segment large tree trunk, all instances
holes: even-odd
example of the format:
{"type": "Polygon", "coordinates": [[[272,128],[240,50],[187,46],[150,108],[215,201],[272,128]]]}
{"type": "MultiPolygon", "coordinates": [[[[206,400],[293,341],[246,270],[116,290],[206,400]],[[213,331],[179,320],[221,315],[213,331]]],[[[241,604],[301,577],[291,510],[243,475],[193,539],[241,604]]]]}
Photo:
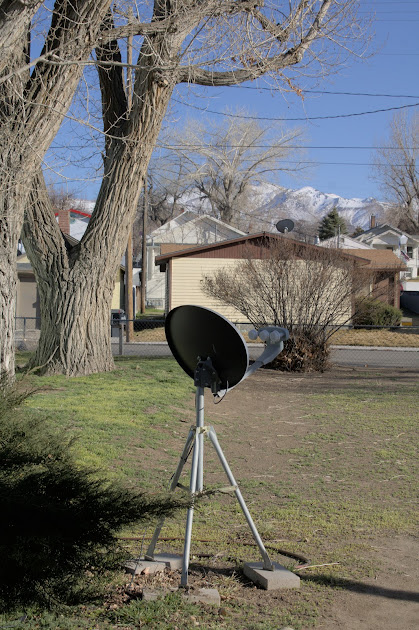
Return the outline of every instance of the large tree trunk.
{"type": "Polygon", "coordinates": [[[115,277],[103,279],[101,269],[90,270],[78,265],[67,274],[63,268],[53,278],[46,276],[38,280],[41,304],[46,307],[41,309],[41,334],[37,350],[31,362],[31,367],[40,367],[42,372],[53,373],[65,373],[68,377],[108,371],[114,368],[110,339],[110,308],[115,277]]]}
{"type": "Polygon", "coordinates": [[[13,378],[15,366],[14,346],[17,280],[17,271],[16,264],[19,232],[23,217],[22,207],[18,199],[10,195],[7,184],[4,177],[0,191],[0,375],[5,374],[8,379],[13,378]]]}
{"type": "MultiPolygon", "coordinates": [[[[30,367],[39,367],[42,371],[50,373],[65,373],[68,377],[110,370],[114,368],[110,340],[110,310],[118,263],[116,256],[107,265],[99,264],[97,252],[85,257],[80,256],[80,245],[69,246],[59,228],[46,189],[42,174],[38,174],[31,191],[22,232],[22,238],[36,276],[41,305],[41,330],[39,343],[35,354],[30,363],[30,367]]],[[[108,243],[97,243],[97,250],[101,250],[108,243]]]]}

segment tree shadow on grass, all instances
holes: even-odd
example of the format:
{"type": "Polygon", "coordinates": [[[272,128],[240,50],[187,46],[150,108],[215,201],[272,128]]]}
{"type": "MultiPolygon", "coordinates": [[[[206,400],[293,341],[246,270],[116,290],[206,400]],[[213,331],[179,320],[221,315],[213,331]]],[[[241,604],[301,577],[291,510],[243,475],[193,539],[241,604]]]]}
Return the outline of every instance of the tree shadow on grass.
{"type": "MultiPolygon", "coordinates": [[[[364,583],[359,581],[342,578],[338,578],[321,574],[308,576],[300,573],[296,571],[302,582],[314,583],[326,586],[334,589],[343,590],[366,595],[386,598],[395,600],[410,601],[419,603],[419,593],[412,591],[394,589],[364,583]]],[[[191,563],[190,570],[196,577],[200,575],[203,577],[212,574],[222,578],[233,578],[244,588],[254,588],[254,583],[249,580],[237,566],[212,566],[203,564],[191,563]]]]}
{"type": "Polygon", "coordinates": [[[419,603],[419,592],[401,590],[366,584],[358,581],[342,578],[336,578],[324,575],[309,576],[301,575],[297,573],[303,582],[310,582],[320,584],[341,590],[345,590],[371,596],[382,597],[397,600],[410,601],[419,603]]]}

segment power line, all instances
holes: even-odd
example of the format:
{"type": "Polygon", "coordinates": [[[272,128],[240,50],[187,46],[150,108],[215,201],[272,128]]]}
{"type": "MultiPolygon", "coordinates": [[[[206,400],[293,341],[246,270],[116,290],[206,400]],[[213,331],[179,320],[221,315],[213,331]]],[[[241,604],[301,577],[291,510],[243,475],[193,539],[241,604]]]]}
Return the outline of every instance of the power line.
{"type": "MultiPolygon", "coordinates": [[[[334,165],[338,166],[342,165],[347,166],[381,166],[381,164],[369,162],[365,163],[357,162],[340,162],[334,161],[330,162],[322,161],[315,161],[293,160],[295,161],[289,160],[277,160],[278,163],[286,164],[307,165],[314,165],[312,166],[321,165],[334,165]]],[[[401,167],[406,166],[403,164],[395,164],[391,166],[401,167]]],[[[270,169],[273,170],[280,170],[278,169],[270,169]]]]}
{"type": "Polygon", "coordinates": [[[235,114],[227,112],[222,112],[200,107],[189,103],[185,103],[174,98],[171,99],[173,101],[181,105],[189,107],[207,113],[233,118],[270,121],[299,121],[322,120],[327,120],[344,118],[355,117],[405,109],[419,106],[419,102],[413,104],[409,104],[396,107],[386,108],[346,114],[341,114],[325,116],[287,117],[271,117],[255,116],[235,114]]]}
{"type": "Polygon", "coordinates": [[[415,9],[403,9],[405,10],[393,9],[388,10],[374,9],[376,10],[364,11],[359,12],[359,14],[366,15],[371,15],[372,12],[375,15],[384,15],[391,14],[402,15],[407,13],[411,14],[412,13],[419,13],[419,10],[415,9]]]}
{"type": "MultiPolygon", "coordinates": [[[[379,93],[350,92],[344,91],[313,90],[311,89],[301,89],[301,92],[305,94],[319,94],[350,96],[372,97],[395,98],[402,98],[419,99],[418,95],[395,94],[379,93]]],[[[228,89],[244,89],[256,91],[268,91],[271,93],[276,91],[271,88],[263,86],[259,87],[240,85],[235,85],[233,86],[229,86],[228,89]]],[[[419,53],[417,53],[418,57],[419,53]]]]}
{"type": "MultiPolygon", "coordinates": [[[[384,146],[386,147],[376,146],[348,146],[340,145],[342,146],[316,145],[291,145],[285,144],[283,148],[290,149],[315,149],[338,150],[342,149],[347,150],[377,150],[381,149],[390,150],[406,150],[419,151],[419,147],[392,147],[384,146]]],[[[174,144],[158,144],[159,148],[175,150],[187,148],[190,149],[201,149],[202,145],[198,144],[187,143],[178,145],[174,144]]],[[[255,145],[253,144],[249,145],[239,144],[229,144],[227,148],[273,148],[271,144],[266,145],[262,144],[255,145]]],[[[217,148],[216,143],[212,147],[217,148]]],[[[60,148],[66,148],[64,146],[60,148]]]]}

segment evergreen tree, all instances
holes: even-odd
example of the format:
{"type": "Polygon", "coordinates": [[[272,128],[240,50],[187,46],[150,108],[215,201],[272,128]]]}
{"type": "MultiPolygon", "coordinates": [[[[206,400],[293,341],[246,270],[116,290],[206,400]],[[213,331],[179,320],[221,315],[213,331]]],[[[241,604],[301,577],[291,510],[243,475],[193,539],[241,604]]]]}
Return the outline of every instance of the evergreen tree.
{"type": "Polygon", "coordinates": [[[339,234],[346,234],[348,229],[344,220],[339,214],[335,206],[322,220],[319,227],[319,234],[320,240],[324,240],[339,234]]]}
{"type": "Polygon", "coordinates": [[[352,235],[354,238],[364,233],[364,229],[360,226],[357,226],[354,231],[352,235]]]}
{"type": "Polygon", "coordinates": [[[35,603],[50,607],[65,603],[75,603],[88,595],[90,589],[99,588],[100,575],[104,570],[118,566],[122,558],[119,548],[117,536],[122,527],[161,517],[189,504],[189,498],[182,495],[174,496],[141,493],[99,477],[98,471],[87,469],[77,464],[72,448],[73,441],[66,433],[55,431],[49,424],[48,419],[22,405],[27,395],[7,386],[6,376],[0,376],[0,613],[18,606],[35,603]],[[93,566],[95,573],[88,579],[86,574],[93,566]]]}

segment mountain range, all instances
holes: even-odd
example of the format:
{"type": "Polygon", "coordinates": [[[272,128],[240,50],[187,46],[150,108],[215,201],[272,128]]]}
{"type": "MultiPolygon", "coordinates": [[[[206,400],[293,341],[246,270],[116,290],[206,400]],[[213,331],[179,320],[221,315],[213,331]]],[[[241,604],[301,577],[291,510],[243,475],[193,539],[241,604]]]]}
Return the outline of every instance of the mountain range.
{"type": "Polygon", "coordinates": [[[362,199],[358,198],[347,199],[334,194],[320,192],[314,188],[307,186],[296,190],[288,189],[281,189],[271,186],[258,188],[256,195],[260,204],[260,214],[265,213],[269,216],[276,214],[278,219],[288,218],[300,222],[314,223],[319,221],[335,207],[345,221],[349,229],[358,226],[365,230],[370,227],[371,216],[375,215],[377,223],[384,222],[384,216],[389,204],[371,197],[362,199]]]}

